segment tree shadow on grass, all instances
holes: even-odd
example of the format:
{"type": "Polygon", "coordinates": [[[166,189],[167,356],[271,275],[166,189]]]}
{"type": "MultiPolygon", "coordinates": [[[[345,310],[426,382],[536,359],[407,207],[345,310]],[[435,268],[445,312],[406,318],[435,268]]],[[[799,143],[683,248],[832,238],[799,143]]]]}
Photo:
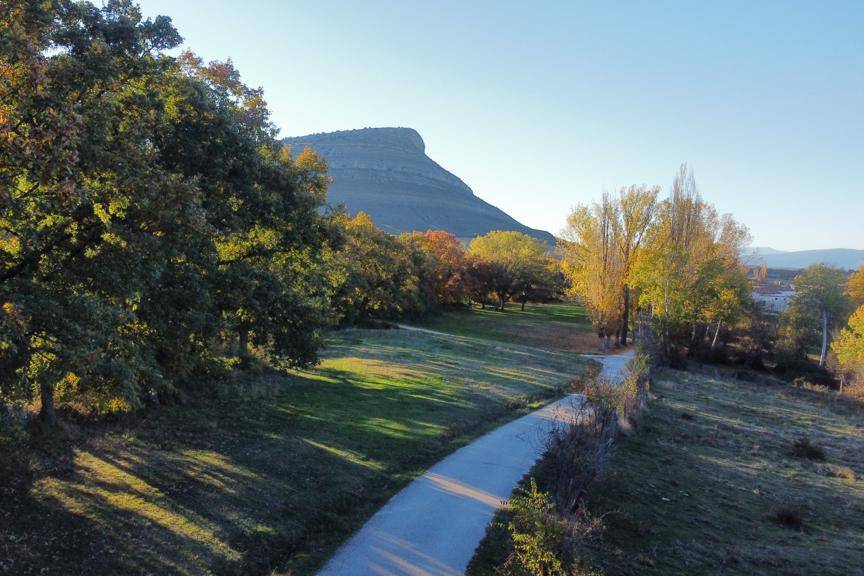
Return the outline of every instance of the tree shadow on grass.
{"type": "Polygon", "coordinates": [[[501,399],[491,399],[441,383],[425,374],[406,371],[395,385],[346,370],[323,368],[310,373],[277,378],[271,395],[256,399],[223,399],[201,406],[165,407],[103,431],[92,430],[62,447],[68,465],[61,470],[19,471],[17,485],[2,494],[0,531],[9,554],[0,563],[2,574],[266,574],[281,565],[310,570],[414,475],[513,410],[501,399]]]}

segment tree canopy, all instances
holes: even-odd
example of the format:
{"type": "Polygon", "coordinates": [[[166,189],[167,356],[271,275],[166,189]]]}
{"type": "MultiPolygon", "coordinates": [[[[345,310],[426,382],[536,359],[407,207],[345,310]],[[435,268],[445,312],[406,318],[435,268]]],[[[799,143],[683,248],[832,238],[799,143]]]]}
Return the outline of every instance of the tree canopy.
{"type": "Polygon", "coordinates": [[[749,300],[748,284],[738,256],[748,238],[747,231],[729,216],[721,216],[701,199],[691,171],[683,164],[673,182],[668,198],[658,201],[659,188],[636,186],[621,189],[617,195],[604,194],[600,202],[590,206],[577,206],[569,216],[559,247],[572,292],[585,301],[601,338],[615,338],[625,344],[632,311],[638,307],[647,308],[658,323],[667,351],[672,342],[686,341],[692,352],[704,338],[710,323],[714,324],[714,345],[722,324],[732,322],[741,312],[749,300]]]}
{"type": "Polygon", "coordinates": [[[479,268],[484,268],[485,286],[478,289],[494,296],[502,309],[506,301],[518,296],[522,303],[555,281],[550,271],[547,246],[541,241],[516,231],[493,231],[473,239],[469,245],[467,253],[469,257],[484,262],[479,268]]]}
{"type": "Polygon", "coordinates": [[[166,54],[181,41],[169,18],[143,19],[138,8],[129,1],[112,1],[100,9],[89,2],[16,2],[4,14],[0,59],[2,108],[0,112],[0,282],[3,395],[24,395],[40,390],[44,418],[52,422],[54,393],[93,412],[134,408],[153,394],[171,395],[189,377],[216,369],[225,358],[246,356],[249,345],[275,364],[298,365],[314,362],[324,294],[322,249],[333,235],[327,220],[318,212],[326,193],[322,164],[309,154],[294,162],[277,141],[261,91],[245,86],[230,62],[206,64],[187,52],[177,59],[166,54]]]}

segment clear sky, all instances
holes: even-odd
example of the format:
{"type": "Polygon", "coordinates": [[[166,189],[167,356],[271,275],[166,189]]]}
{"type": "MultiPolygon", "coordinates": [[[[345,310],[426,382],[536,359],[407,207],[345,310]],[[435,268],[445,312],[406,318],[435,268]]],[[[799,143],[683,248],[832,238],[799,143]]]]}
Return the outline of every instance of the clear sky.
{"type": "Polygon", "coordinates": [[[754,244],[788,250],[841,247],[864,249],[864,1],[562,2],[325,0],[307,1],[251,0],[141,0],[144,15],[170,15],[189,48],[207,60],[232,58],[248,84],[263,87],[275,121],[284,136],[371,126],[415,127],[425,140],[429,156],[469,184],[476,194],[528,225],[558,233],[571,206],[596,200],[603,191],[634,183],[658,184],[667,189],[680,161],[690,162],[704,198],[750,227],[754,244]]]}

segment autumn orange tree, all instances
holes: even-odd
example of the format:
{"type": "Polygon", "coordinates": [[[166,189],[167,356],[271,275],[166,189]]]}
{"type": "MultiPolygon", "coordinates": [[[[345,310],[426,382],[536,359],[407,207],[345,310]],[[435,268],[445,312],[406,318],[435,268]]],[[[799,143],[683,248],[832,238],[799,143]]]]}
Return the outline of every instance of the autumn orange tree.
{"type": "Polygon", "coordinates": [[[428,230],[424,233],[416,232],[405,235],[407,240],[412,241],[431,257],[434,262],[435,274],[435,299],[439,305],[451,305],[464,303],[468,296],[467,271],[467,264],[464,249],[460,241],[451,233],[441,230],[428,230]]]}

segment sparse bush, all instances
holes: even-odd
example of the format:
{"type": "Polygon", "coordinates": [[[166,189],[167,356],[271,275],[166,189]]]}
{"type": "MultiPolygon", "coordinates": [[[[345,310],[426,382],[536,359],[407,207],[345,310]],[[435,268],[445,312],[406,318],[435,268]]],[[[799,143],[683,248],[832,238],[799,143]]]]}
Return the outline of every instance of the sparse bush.
{"type": "Polygon", "coordinates": [[[529,487],[518,490],[509,503],[513,515],[507,526],[513,545],[513,551],[504,565],[502,573],[508,576],[567,576],[564,565],[565,539],[566,529],[565,524],[555,515],[555,505],[548,494],[538,489],[535,479],[531,478],[529,487]]]}
{"type": "Polygon", "coordinates": [[[574,514],[584,495],[599,473],[610,456],[611,446],[620,429],[630,429],[647,402],[649,371],[649,358],[641,353],[630,363],[628,376],[620,383],[612,383],[596,373],[581,385],[585,400],[576,410],[571,420],[563,423],[549,438],[549,452],[552,470],[552,491],[559,510],[562,514],[574,514]]]}
{"type": "Polygon", "coordinates": [[[618,387],[619,400],[618,405],[618,411],[619,421],[628,425],[635,424],[639,414],[647,405],[650,377],[650,359],[648,355],[640,353],[635,356],[628,365],[628,374],[618,387]]]}
{"type": "Polygon", "coordinates": [[[599,378],[585,385],[586,400],[575,410],[572,420],[563,423],[550,436],[548,449],[551,465],[551,486],[558,509],[564,514],[572,514],[609,457],[611,445],[617,432],[619,394],[615,387],[603,379],[599,378]]]}
{"type": "Polygon", "coordinates": [[[818,472],[826,476],[838,478],[853,481],[856,479],[856,475],[853,469],[847,466],[839,466],[831,464],[824,464],[817,468],[818,472]]]}
{"type": "Polygon", "coordinates": [[[769,520],[781,526],[786,528],[800,531],[803,530],[804,524],[803,516],[797,508],[785,507],[777,510],[768,517],[769,520]]]}
{"type": "Polygon", "coordinates": [[[811,442],[809,438],[805,437],[799,439],[792,443],[790,450],[790,454],[798,458],[817,460],[825,460],[826,456],[825,452],[823,448],[811,442]]]}
{"type": "Polygon", "coordinates": [[[604,529],[602,520],[590,514],[584,507],[580,507],[576,514],[565,517],[560,516],[550,495],[540,490],[533,476],[527,488],[519,489],[509,503],[510,519],[505,526],[513,549],[504,563],[495,572],[507,576],[590,576],[599,574],[585,565],[578,556],[577,543],[592,540],[604,529]]]}
{"type": "Polygon", "coordinates": [[[864,406],[864,378],[851,385],[848,385],[843,388],[843,396],[844,396],[864,406]]]}

